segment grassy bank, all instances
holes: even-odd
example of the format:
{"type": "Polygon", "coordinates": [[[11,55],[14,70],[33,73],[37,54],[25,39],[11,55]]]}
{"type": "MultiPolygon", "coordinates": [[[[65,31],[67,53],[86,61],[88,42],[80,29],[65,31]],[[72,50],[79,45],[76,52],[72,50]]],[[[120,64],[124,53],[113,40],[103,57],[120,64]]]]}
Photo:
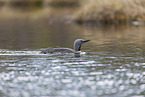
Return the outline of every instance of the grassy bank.
{"type": "Polygon", "coordinates": [[[79,9],[75,14],[73,19],[80,23],[85,22],[93,21],[93,22],[110,23],[127,23],[131,21],[139,21],[144,22],[145,20],[145,1],[143,0],[85,0],[81,2],[81,7],[79,9]]]}
{"type": "Polygon", "coordinates": [[[58,17],[56,18],[64,17],[68,16],[67,21],[69,18],[70,22],[71,20],[76,21],[79,23],[89,23],[87,22],[100,23],[106,24],[109,23],[128,23],[132,21],[134,21],[145,22],[145,0],[2,0],[4,1],[0,1],[0,12],[1,16],[5,17],[9,17],[9,16],[13,17],[20,16],[27,16],[27,12],[28,14],[29,12],[28,16],[32,17],[32,18],[36,17],[40,18],[44,17],[46,18],[51,16],[52,17],[58,17]],[[21,11],[16,11],[19,10],[21,11]]]}

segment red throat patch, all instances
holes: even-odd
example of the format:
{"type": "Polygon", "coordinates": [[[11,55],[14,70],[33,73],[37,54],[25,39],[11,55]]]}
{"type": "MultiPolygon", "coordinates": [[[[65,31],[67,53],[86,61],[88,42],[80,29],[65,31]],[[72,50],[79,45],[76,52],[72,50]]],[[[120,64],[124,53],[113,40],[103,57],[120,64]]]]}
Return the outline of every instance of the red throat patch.
{"type": "Polygon", "coordinates": [[[79,51],[81,51],[81,44],[78,50],[79,51]]]}

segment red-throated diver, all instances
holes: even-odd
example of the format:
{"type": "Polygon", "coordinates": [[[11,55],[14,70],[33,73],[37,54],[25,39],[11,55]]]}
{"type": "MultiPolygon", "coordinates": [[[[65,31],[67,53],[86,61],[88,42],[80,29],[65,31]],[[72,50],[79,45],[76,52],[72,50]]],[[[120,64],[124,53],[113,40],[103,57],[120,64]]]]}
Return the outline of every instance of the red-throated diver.
{"type": "Polygon", "coordinates": [[[81,45],[86,42],[90,41],[91,40],[77,39],[76,39],[74,43],[74,50],[69,48],[49,48],[45,50],[44,49],[41,53],[47,54],[48,53],[80,53],[81,49],[81,45]]]}

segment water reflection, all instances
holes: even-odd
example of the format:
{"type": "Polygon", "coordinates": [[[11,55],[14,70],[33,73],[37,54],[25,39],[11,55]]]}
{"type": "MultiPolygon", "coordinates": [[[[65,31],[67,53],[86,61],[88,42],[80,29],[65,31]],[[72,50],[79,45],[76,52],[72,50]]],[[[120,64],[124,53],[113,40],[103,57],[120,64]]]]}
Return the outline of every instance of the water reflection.
{"type": "Polygon", "coordinates": [[[82,56],[81,55],[80,53],[74,53],[74,57],[78,58],[82,56]]]}
{"type": "Polygon", "coordinates": [[[89,96],[87,95],[94,97],[98,96],[109,97],[115,96],[120,97],[135,95],[143,96],[145,91],[144,76],[145,76],[144,71],[145,62],[143,57],[125,56],[116,56],[111,53],[106,52],[102,52],[95,54],[85,55],[80,58],[74,58],[73,55],[56,55],[58,56],[42,54],[42,55],[37,54],[41,51],[35,51],[35,54],[31,51],[5,51],[1,52],[0,61],[1,66],[0,81],[1,90],[3,94],[12,97],[21,95],[25,97],[38,96],[42,95],[47,96],[65,96],[63,97],[72,96],[80,96],[78,97],[89,96]],[[16,53],[13,55],[6,55],[11,53],[10,52],[16,53]],[[13,92],[17,90],[17,92],[13,92]],[[16,54],[19,53],[19,55],[16,54]]]}
{"type": "MultiPolygon", "coordinates": [[[[133,85],[138,85],[138,88],[136,88],[139,92],[144,91],[144,83],[143,85],[144,74],[142,74],[139,68],[143,67],[137,62],[141,59],[136,59],[135,64],[130,62],[128,64],[127,58],[129,57],[114,57],[110,55],[112,54],[107,53],[105,57],[103,53],[99,53],[101,54],[97,56],[89,56],[87,55],[81,58],[73,58],[70,56],[64,56],[66,57],[58,56],[54,57],[54,56],[33,56],[32,55],[25,57],[27,56],[8,56],[2,55],[2,57],[6,57],[7,59],[4,58],[1,62],[2,66],[1,80],[2,84],[1,85],[3,90],[7,90],[6,92],[2,92],[6,94],[10,87],[13,87],[9,95],[13,96],[17,96],[21,95],[25,96],[25,92],[28,95],[25,97],[40,95],[49,95],[53,96],[58,95],[66,96],[71,95],[75,96],[80,95],[78,96],[82,97],[86,95],[90,95],[94,97],[97,95],[100,96],[113,94],[117,96],[118,96],[120,92],[127,96],[130,94],[136,94],[136,90],[132,89],[133,85]],[[18,88],[21,89],[15,94],[12,93],[18,88]],[[125,61],[124,63],[120,61],[121,59],[125,61]],[[140,89],[138,84],[141,84],[141,89],[140,89]],[[54,92],[47,92],[49,91],[56,91],[54,92]],[[131,90],[128,92],[126,91],[131,90]],[[93,61],[88,61],[91,60],[93,61]],[[118,60],[117,62],[115,61],[118,60]],[[7,63],[2,63],[5,62],[7,63]]],[[[133,61],[134,57],[128,59],[128,60],[133,61]]],[[[142,65],[144,66],[143,62],[142,65]]]]}
{"type": "MultiPolygon", "coordinates": [[[[90,49],[96,50],[96,49],[100,48],[104,50],[112,51],[110,50],[119,51],[119,50],[123,51],[127,51],[134,50],[134,51],[138,50],[144,46],[144,27],[138,27],[126,26],[121,28],[114,26],[106,27],[98,27],[90,28],[85,26],[83,27],[69,24],[69,25],[59,23],[57,24],[49,25],[47,21],[40,20],[36,21],[31,20],[27,19],[21,20],[22,19],[17,19],[17,21],[12,19],[7,19],[9,20],[3,20],[0,24],[0,40],[1,48],[5,48],[9,49],[14,48],[14,49],[33,48],[40,48],[56,46],[67,47],[72,48],[73,46],[73,41],[78,38],[80,38],[87,39],[91,37],[91,43],[83,45],[90,45],[95,44],[92,46],[90,46],[90,49]],[[125,45],[127,46],[124,48],[124,44],[125,45]],[[127,50],[122,50],[120,49],[126,49],[127,50]]],[[[82,47],[87,49],[87,46],[82,47]]]]}

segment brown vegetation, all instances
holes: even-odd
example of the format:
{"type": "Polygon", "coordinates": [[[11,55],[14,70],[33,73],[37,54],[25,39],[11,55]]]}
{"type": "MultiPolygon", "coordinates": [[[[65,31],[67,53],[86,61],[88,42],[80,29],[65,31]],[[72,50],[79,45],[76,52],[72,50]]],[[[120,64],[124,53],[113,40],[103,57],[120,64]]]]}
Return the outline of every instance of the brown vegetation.
{"type": "Polygon", "coordinates": [[[106,23],[119,23],[131,21],[145,21],[145,1],[143,0],[86,0],[82,2],[81,1],[81,6],[74,16],[74,19],[80,22],[89,21],[94,21],[106,23]]]}
{"type": "MultiPolygon", "coordinates": [[[[35,10],[31,15],[34,17],[40,17],[38,16],[45,17],[55,17],[59,18],[59,16],[64,16],[64,17],[69,15],[70,18],[68,19],[76,21],[80,23],[87,22],[91,22],[89,21],[100,23],[127,23],[131,21],[135,21],[144,22],[145,20],[145,1],[143,0],[1,0],[0,2],[1,16],[5,14],[7,15],[8,14],[15,15],[19,14],[19,13],[15,13],[19,9],[18,7],[26,8],[28,12],[33,9],[35,10]],[[6,5],[9,7],[4,8],[1,7],[6,5]],[[39,12],[36,13],[36,10],[40,10],[39,11],[39,12]],[[12,6],[14,8],[9,8],[12,6]],[[10,9],[8,10],[7,10],[8,8],[10,9]],[[15,8],[14,10],[12,9],[15,8]]],[[[23,15],[24,15],[23,12],[19,12],[23,15]]]]}

